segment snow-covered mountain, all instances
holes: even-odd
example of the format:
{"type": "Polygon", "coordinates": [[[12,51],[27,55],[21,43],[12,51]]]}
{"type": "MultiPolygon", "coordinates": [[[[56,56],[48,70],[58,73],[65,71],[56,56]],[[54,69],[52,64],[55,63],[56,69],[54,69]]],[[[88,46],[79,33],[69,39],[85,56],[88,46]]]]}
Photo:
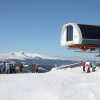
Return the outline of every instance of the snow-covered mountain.
{"type": "Polygon", "coordinates": [[[4,59],[19,59],[23,60],[28,59],[54,59],[56,58],[52,58],[45,55],[41,55],[36,53],[32,54],[34,53],[23,52],[25,51],[18,51],[20,52],[16,52],[4,53],[0,54],[0,58],[1,60],[4,59]]]}
{"type": "Polygon", "coordinates": [[[0,61],[11,61],[9,62],[13,61],[18,63],[22,62],[28,64],[36,64],[37,63],[42,65],[55,66],[55,65],[58,66],[68,64],[76,63],[78,61],[75,61],[67,59],[60,58],[54,57],[50,57],[45,55],[41,55],[36,53],[32,54],[34,53],[23,52],[25,51],[18,51],[20,52],[15,52],[5,53],[1,53],[0,56],[0,61]]]}

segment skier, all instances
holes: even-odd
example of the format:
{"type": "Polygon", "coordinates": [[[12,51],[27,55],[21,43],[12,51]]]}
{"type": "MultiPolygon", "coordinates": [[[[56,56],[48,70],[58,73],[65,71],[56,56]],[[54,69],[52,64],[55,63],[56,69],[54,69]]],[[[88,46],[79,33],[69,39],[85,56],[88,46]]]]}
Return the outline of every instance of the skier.
{"type": "Polygon", "coordinates": [[[83,61],[81,61],[80,64],[83,69],[84,72],[85,70],[85,62],[83,61]]]}
{"type": "Polygon", "coordinates": [[[11,74],[12,72],[12,66],[13,68],[12,64],[9,64],[9,69],[11,74]]]}
{"type": "Polygon", "coordinates": [[[10,72],[10,68],[9,63],[4,64],[6,65],[5,68],[5,74],[9,74],[10,72]]]}
{"type": "Polygon", "coordinates": [[[35,66],[35,72],[38,73],[38,71],[39,65],[37,63],[35,66]]]}
{"type": "Polygon", "coordinates": [[[2,70],[2,73],[5,73],[6,67],[6,62],[4,62],[2,70]]]}
{"type": "Polygon", "coordinates": [[[87,73],[90,73],[90,69],[91,65],[90,67],[90,62],[86,62],[85,64],[86,70],[87,68],[87,73]]]}
{"type": "Polygon", "coordinates": [[[18,73],[20,73],[20,66],[16,66],[15,68],[15,72],[18,73]]]}
{"type": "Polygon", "coordinates": [[[16,73],[15,67],[16,67],[14,63],[12,66],[12,73],[16,73]]]}
{"type": "Polygon", "coordinates": [[[20,72],[23,73],[23,67],[24,67],[21,63],[20,68],[20,72]]]}
{"type": "Polygon", "coordinates": [[[95,72],[96,66],[97,65],[93,62],[91,62],[92,68],[92,72],[95,72]]]}

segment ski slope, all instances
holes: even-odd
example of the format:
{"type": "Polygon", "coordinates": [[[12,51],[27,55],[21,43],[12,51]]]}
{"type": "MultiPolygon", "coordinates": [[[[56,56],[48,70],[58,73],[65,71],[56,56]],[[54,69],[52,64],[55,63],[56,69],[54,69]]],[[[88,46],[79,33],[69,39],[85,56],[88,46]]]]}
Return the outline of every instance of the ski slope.
{"type": "Polygon", "coordinates": [[[51,71],[47,73],[36,73],[18,74],[0,74],[0,100],[100,100],[100,72],[98,67],[96,72],[87,73],[83,73],[81,67],[75,67],[77,68],[72,68],[62,69],[56,70],[56,69],[51,71]]]}

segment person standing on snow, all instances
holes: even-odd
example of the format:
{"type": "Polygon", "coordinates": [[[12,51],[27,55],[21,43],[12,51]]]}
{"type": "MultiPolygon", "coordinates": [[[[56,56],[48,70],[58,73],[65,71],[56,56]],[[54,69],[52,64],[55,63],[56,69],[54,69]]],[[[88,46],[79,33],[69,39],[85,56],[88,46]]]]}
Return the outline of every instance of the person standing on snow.
{"type": "Polygon", "coordinates": [[[5,73],[6,67],[6,62],[4,62],[3,66],[2,73],[5,73]]]}
{"type": "Polygon", "coordinates": [[[10,72],[10,68],[9,63],[4,64],[6,65],[5,68],[5,74],[9,74],[10,72]]]}
{"type": "Polygon", "coordinates": [[[92,68],[92,72],[95,72],[96,66],[97,65],[93,62],[91,62],[92,68]]]}
{"type": "Polygon", "coordinates": [[[84,72],[85,70],[85,62],[83,61],[81,61],[80,64],[83,69],[84,72]]]}
{"type": "Polygon", "coordinates": [[[91,65],[89,64],[92,62],[86,62],[85,64],[86,70],[87,68],[87,73],[90,73],[90,69],[91,65]]]}
{"type": "Polygon", "coordinates": [[[35,66],[35,72],[38,73],[38,71],[39,65],[37,63],[35,66]]]}
{"type": "Polygon", "coordinates": [[[20,72],[23,73],[23,67],[24,67],[21,63],[20,68],[20,72]]]}

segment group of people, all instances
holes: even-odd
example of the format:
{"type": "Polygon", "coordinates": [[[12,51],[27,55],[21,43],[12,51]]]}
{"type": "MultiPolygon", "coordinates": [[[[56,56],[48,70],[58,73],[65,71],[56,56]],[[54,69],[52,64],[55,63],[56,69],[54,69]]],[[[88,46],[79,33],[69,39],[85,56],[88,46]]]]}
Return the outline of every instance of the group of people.
{"type": "Polygon", "coordinates": [[[95,62],[91,61],[93,62],[87,62],[81,61],[80,64],[84,72],[85,71],[88,73],[90,73],[91,69],[90,71],[91,68],[93,73],[94,72],[96,71],[95,68],[96,70],[96,66],[95,62]]]}
{"type": "Polygon", "coordinates": [[[15,66],[14,64],[4,62],[3,66],[0,70],[0,73],[3,74],[3,73],[6,74],[16,73],[21,72],[22,74],[23,70],[22,72],[23,68],[23,65],[21,63],[19,66],[15,66]]]}
{"type": "MultiPolygon", "coordinates": [[[[0,74],[7,74],[18,73],[31,72],[33,72],[29,70],[31,69],[24,68],[26,67],[24,65],[20,63],[21,64],[13,64],[6,62],[5,61],[2,65],[1,67],[0,65],[0,74]]],[[[39,71],[39,64],[35,64],[35,66],[32,66],[33,69],[35,73],[38,73],[39,71]]]]}

